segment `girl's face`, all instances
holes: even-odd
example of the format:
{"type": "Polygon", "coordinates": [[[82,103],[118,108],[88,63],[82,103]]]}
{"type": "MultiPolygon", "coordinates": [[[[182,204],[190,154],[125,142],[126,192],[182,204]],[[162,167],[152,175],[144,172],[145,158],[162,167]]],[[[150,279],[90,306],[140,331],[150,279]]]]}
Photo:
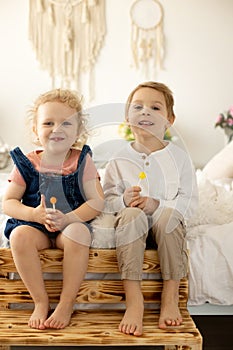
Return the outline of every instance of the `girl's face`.
{"type": "Polygon", "coordinates": [[[170,122],[168,120],[168,114],[165,99],[163,93],[152,88],[147,87],[143,87],[136,91],[133,96],[131,103],[129,107],[127,121],[131,129],[134,134],[136,139],[140,136],[144,136],[146,137],[151,136],[163,140],[166,129],[170,126],[170,122]]]}
{"type": "Polygon", "coordinates": [[[59,102],[47,102],[39,106],[37,113],[37,121],[35,126],[34,131],[38,137],[40,142],[43,147],[52,152],[58,153],[63,152],[67,152],[77,139],[78,133],[77,111],[63,103],[59,102]]]}

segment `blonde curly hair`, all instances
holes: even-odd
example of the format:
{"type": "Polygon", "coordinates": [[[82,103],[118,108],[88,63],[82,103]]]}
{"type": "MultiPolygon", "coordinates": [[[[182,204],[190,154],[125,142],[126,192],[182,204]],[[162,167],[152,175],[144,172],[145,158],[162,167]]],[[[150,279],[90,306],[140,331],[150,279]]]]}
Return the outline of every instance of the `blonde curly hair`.
{"type": "MultiPolygon", "coordinates": [[[[88,136],[87,127],[86,129],[87,124],[87,120],[86,116],[83,112],[82,107],[82,96],[77,95],[77,92],[66,89],[54,89],[40,95],[34,102],[33,105],[29,109],[27,115],[28,119],[27,120],[30,125],[30,129],[34,129],[36,127],[37,119],[37,114],[39,106],[48,102],[60,102],[65,104],[71,108],[75,109],[77,112],[77,120],[79,136],[75,143],[71,147],[81,149],[86,142],[88,136]]],[[[31,141],[35,144],[41,146],[41,145],[37,138],[36,140],[31,141]]]]}

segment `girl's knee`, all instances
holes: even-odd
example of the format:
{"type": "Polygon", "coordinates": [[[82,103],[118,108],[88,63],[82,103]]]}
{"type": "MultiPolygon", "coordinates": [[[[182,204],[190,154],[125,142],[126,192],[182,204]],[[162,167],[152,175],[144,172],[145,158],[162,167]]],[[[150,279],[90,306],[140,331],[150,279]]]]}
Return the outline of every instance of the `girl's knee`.
{"type": "Polygon", "coordinates": [[[76,222],[69,225],[63,230],[62,235],[67,238],[74,243],[83,245],[89,247],[91,244],[91,236],[90,231],[86,224],[80,223],[81,222],[76,222]]]}
{"type": "Polygon", "coordinates": [[[32,243],[31,240],[31,235],[30,230],[26,229],[28,228],[24,226],[19,226],[12,230],[10,237],[10,244],[11,248],[27,247],[28,245],[32,243]]]}

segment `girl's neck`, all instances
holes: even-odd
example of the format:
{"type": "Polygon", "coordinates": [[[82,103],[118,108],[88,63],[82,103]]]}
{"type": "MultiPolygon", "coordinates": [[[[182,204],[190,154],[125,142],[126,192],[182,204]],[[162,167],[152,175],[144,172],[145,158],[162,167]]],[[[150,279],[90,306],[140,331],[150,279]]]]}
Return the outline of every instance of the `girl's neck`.
{"type": "Polygon", "coordinates": [[[70,157],[71,153],[71,149],[70,149],[66,152],[57,153],[49,152],[51,151],[44,149],[40,154],[40,155],[42,159],[42,163],[46,164],[44,165],[48,165],[51,167],[57,167],[62,166],[65,161],[70,157]]]}

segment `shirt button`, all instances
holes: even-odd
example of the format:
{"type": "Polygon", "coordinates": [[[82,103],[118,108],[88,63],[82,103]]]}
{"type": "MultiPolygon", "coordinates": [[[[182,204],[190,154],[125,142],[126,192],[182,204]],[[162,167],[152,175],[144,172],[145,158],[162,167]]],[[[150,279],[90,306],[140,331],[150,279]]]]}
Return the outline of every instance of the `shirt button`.
{"type": "Polygon", "coordinates": [[[147,162],[145,164],[146,166],[150,166],[148,165],[151,163],[147,162]]]}
{"type": "Polygon", "coordinates": [[[145,154],[144,156],[143,154],[142,159],[145,160],[146,158],[145,154]]]}

